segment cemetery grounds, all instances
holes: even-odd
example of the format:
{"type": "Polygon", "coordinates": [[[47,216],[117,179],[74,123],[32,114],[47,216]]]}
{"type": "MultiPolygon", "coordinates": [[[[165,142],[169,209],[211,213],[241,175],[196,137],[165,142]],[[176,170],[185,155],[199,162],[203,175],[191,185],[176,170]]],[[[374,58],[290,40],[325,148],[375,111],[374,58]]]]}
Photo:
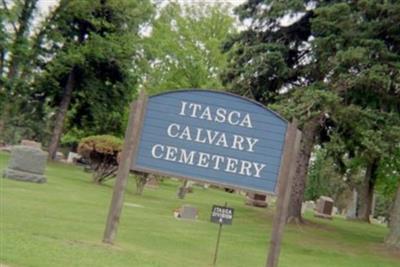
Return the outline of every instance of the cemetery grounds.
{"type": "MultiPolygon", "coordinates": [[[[127,187],[124,206],[115,245],[105,245],[101,241],[112,193],[113,180],[101,186],[93,184],[89,174],[84,172],[80,167],[57,163],[50,163],[47,167],[46,175],[49,183],[39,184],[22,182],[0,178],[0,266],[15,267],[36,266],[40,267],[71,266],[141,266],[178,267],[183,266],[200,267],[211,266],[218,228],[218,225],[209,222],[212,204],[222,205],[227,201],[229,206],[235,209],[233,225],[223,227],[217,266],[234,267],[265,266],[267,248],[271,230],[273,212],[271,208],[263,209],[246,206],[244,202],[244,196],[226,193],[217,189],[194,187],[194,193],[188,194],[184,200],[176,199],[176,192],[180,182],[171,180],[164,180],[158,189],[145,189],[143,196],[135,195],[135,181],[131,176],[127,187]],[[173,217],[173,211],[184,204],[189,204],[199,208],[199,218],[195,221],[178,220],[173,217]]],[[[335,217],[332,221],[314,218],[310,212],[305,215],[308,223],[302,226],[290,225],[286,226],[279,267],[400,267],[400,253],[387,249],[382,242],[387,230],[385,226],[347,221],[340,217],[335,217]]],[[[0,151],[0,173],[7,165],[9,155],[0,151]]]]}

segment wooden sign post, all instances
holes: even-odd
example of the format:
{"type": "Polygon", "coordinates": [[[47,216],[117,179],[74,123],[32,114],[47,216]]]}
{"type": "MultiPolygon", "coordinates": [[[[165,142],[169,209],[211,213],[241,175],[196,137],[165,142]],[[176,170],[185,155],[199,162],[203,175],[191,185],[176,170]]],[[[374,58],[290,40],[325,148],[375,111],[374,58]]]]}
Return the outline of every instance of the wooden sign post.
{"type": "Polygon", "coordinates": [[[272,231],[268,256],[266,267],[274,267],[278,266],[279,256],[280,253],[284,227],[286,223],[288,208],[293,180],[297,165],[297,158],[302,134],[297,128],[297,121],[293,121],[289,126],[286,136],[285,146],[279,178],[278,193],[272,231]]]}
{"type": "Polygon", "coordinates": [[[141,125],[145,110],[147,99],[145,92],[141,90],[137,101],[131,103],[130,113],[127,128],[125,134],[125,139],[119,164],[112,199],[110,206],[103,238],[103,242],[112,244],[115,237],[122,209],[125,189],[129,173],[134,152],[137,147],[141,125]]]}

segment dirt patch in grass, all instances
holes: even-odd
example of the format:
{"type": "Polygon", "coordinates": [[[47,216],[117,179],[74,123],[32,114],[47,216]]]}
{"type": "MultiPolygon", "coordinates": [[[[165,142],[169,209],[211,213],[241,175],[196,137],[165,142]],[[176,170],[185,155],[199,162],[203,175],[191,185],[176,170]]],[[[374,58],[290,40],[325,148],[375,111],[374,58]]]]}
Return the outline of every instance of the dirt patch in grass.
{"type": "Polygon", "coordinates": [[[390,257],[399,261],[400,261],[400,250],[388,246],[383,243],[381,244],[379,244],[372,246],[373,250],[377,252],[375,253],[378,255],[384,255],[388,257],[390,257]]]}

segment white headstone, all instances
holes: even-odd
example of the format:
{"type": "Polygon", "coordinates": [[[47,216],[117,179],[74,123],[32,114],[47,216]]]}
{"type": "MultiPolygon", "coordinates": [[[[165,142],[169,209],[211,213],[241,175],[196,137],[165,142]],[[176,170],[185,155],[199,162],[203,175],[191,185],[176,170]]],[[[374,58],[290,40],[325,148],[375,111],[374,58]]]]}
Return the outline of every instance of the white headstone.
{"type": "Polygon", "coordinates": [[[69,163],[73,163],[77,160],[81,158],[81,157],[78,153],[70,152],[69,153],[67,158],[67,162],[69,163]]]}
{"type": "Polygon", "coordinates": [[[348,206],[346,217],[348,219],[355,219],[357,216],[357,206],[358,194],[355,188],[354,190],[353,188],[352,197],[348,206]]]}

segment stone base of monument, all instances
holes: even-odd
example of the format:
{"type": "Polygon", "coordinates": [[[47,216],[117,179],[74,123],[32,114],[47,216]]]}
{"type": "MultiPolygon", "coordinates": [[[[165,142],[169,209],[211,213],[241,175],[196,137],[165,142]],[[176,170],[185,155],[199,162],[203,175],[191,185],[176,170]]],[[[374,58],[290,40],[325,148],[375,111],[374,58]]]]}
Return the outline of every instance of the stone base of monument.
{"type": "Polygon", "coordinates": [[[45,183],[48,181],[47,180],[43,175],[26,172],[17,170],[10,169],[6,169],[3,173],[3,177],[15,180],[32,182],[39,183],[45,183]]]}
{"type": "Polygon", "coordinates": [[[149,176],[146,182],[145,187],[148,188],[156,189],[159,188],[160,184],[159,180],[153,175],[149,175],[149,176]]]}
{"type": "Polygon", "coordinates": [[[247,193],[246,198],[246,205],[254,206],[256,207],[260,207],[264,208],[268,206],[267,200],[267,196],[265,195],[253,193],[247,193]]]}
{"type": "Polygon", "coordinates": [[[325,214],[317,212],[314,212],[314,217],[322,218],[324,219],[328,219],[332,220],[333,216],[332,218],[332,215],[325,214]]]}

